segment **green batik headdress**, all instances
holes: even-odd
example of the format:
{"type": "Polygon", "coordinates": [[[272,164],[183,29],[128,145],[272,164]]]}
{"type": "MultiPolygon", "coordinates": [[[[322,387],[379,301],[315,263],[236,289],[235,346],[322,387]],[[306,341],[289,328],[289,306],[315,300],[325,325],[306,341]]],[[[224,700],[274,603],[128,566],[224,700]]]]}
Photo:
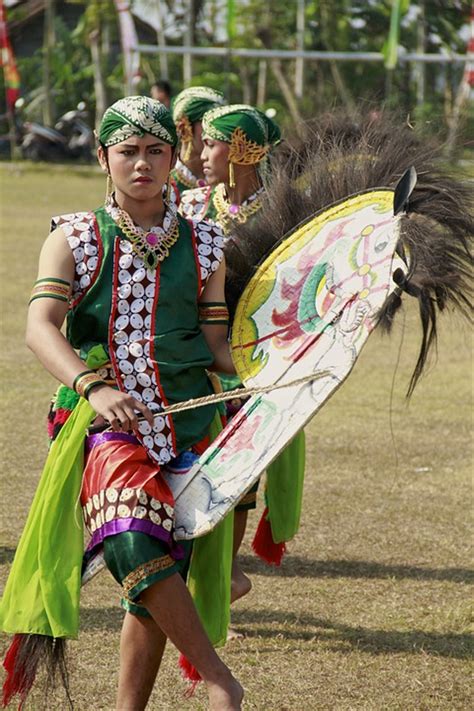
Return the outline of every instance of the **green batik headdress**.
{"type": "Polygon", "coordinates": [[[191,155],[193,136],[192,124],[202,120],[203,115],[210,110],[225,104],[225,99],[221,92],[205,86],[199,86],[195,87],[189,87],[178,94],[173,103],[172,115],[176,126],[177,133],[184,148],[184,161],[189,160],[191,155]]]}
{"type": "Polygon", "coordinates": [[[177,132],[170,112],[162,103],[145,96],[130,96],[119,100],[107,109],[102,119],[98,133],[98,139],[103,146],[108,147],[119,143],[135,135],[141,137],[148,133],[173,146],[177,145],[177,132]]]}
{"type": "MultiPolygon", "coordinates": [[[[170,111],[162,103],[145,96],[130,96],[119,100],[107,109],[102,119],[97,136],[100,144],[106,148],[120,143],[133,136],[143,137],[147,133],[174,147],[177,143],[177,133],[170,111]]],[[[113,189],[110,175],[107,175],[106,202],[113,189]]]]}
{"type": "Polygon", "coordinates": [[[248,165],[254,165],[260,163],[265,157],[272,146],[280,142],[281,135],[280,130],[276,123],[259,110],[249,105],[241,104],[235,104],[216,108],[206,113],[203,118],[203,133],[213,139],[226,142],[230,144],[228,160],[229,160],[229,186],[234,186],[234,177],[233,164],[248,165]]]}

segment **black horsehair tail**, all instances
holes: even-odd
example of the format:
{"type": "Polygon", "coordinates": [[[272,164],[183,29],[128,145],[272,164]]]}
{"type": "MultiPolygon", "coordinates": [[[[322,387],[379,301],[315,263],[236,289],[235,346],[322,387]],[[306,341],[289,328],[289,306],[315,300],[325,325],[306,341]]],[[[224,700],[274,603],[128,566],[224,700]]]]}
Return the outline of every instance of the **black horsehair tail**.
{"type": "MultiPolygon", "coordinates": [[[[353,194],[372,188],[394,188],[408,169],[415,167],[417,181],[408,203],[408,212],[401,217],[401,235],[396,251],[408,258],[409,270],[406,276],[400,271],[393,276],[402,291],[418,300],[422,333],[419,353],[406,396],[411,395],[424,369],[429,352],[437,342],[437,313],[452,306],[469,319],[472,313],[472,267],[471,248],[474,231],[472,187],[464,180],[455,176],[441,162],[439,146],[420,138],[405,122],[383,113],[375,118],[361,115],[357,121],[345,115],[333,115],[305,123],[304,138],[298,137],[284,143],[272,157],[265,179],[266,195],[261,209],[254,220],[235,226],[233,237],[227,242],[225,250],[228,273],[227,299],[232,314],[240,295],[256,267],[278,243],[301,222],[330,205],[353,194]]],[[[389,332],[395,314],[401,303],[400,296],[394,294],[387,301],[379,316],[379,325],[389,332]]]]}
{"type": "Polygon", "coordinates": [[[45,671],[46,676],[44,708],[48,708],[48,699],[50,692],[57,688],[58,676],[60,683],[64,688],[68,707],[73,710],[73,705],[70,693],[66,651],[66,640],[62,638],[57,638],[36,634],[19,634],[14,637],[11,647],[15,645],[16,649],[14,656],[12,668],[8,670],[8,675],[4,685],[4,706],[15,694],[19,694],[21,699],[21,707],[32,686],[39,671],[45,671]]]}

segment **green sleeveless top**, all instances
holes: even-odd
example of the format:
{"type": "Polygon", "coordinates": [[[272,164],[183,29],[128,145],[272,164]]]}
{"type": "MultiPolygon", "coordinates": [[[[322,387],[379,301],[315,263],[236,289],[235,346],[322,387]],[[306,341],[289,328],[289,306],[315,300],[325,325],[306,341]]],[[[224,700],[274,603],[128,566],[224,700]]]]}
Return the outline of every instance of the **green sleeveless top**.
{"type": "MultiPolygon", "coordinates": [[[[216,225],[189,222],[179,215],[179,237],[167,256],[154,270],[146,268],[142,258],[134,253],[131,244],[104,207],[93,212],[62,216],[53,221],[53,226],[61,226],[65,232],[76,263],[72,302],[67,321],[67,339],[85,360],[93,347],[101,346],[110,359],[119,389],[127,392],[156,412],[163,406],[213,393],[206,372],[214,360],[199,326],[198,302],[207,281],[220,264],[223,244],[222,233],[216,225]]],[[[211,405],[170,416],[156,417],[153,429],[145,422],[140,424],[139,438],[153,459],[163,464],[204,437],[214,416],[215,407],[211,405]]]]}

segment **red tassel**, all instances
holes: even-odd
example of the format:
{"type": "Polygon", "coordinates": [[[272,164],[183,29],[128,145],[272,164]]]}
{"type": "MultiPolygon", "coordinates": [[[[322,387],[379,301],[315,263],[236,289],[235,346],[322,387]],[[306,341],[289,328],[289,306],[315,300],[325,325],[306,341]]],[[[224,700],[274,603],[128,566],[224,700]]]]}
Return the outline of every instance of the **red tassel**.
{"type": "Polygon", "coordinates": [[[268,519],[268,508],[265,508],[256,531],[252,546],[253,551],[263,560],[267,563],[271,565],[279,566],[286,551],[286,546],[285,542],[279,543],[275,543],[273,539],[270,522],[268,519]]]}
{"type": "Polygon", "coordinates": [[[5,656],[3,663],[7,675],[3,685],[3,695],[2,704],[4,708],[8,705],[13,697],[18,693],[20,697],[19,711],[20,711],[34,681],[34,677],[27,677],[25,673],[25,669],[24,665],[17,665],[17,658],[21,647],[22,639],[22,635],[15,634],[5,656]]]}
{"type": "Polygon", "coordinates": [[[190,685],[185,695],[188,699],[194,695],[197,684],[202,681],[202,678],[198,671],[189,661],[182,653],[179,659],[179,665],[182,671],[183,678],[190,682],[190,685]]]}

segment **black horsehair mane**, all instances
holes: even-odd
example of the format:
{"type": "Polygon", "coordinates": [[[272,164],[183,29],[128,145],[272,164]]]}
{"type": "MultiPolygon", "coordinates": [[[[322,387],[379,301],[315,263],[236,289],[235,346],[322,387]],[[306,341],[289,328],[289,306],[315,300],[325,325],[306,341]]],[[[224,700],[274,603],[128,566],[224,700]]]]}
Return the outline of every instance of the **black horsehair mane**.
{"type": "MultiPolygon", "coordinates": [[[[474,231],[472,188],[467,181],[454,176],[442,163],[440,146],[421,138],[407,123],[381,112],[376,118],[361,115],[357,120],[337,113],[305,123],[300,136],[284,142],[274,154],[263,179],[266,190],[262,208],[254,219],[244,224],[237,224],[225,248],[228,277],[226,295],[230,310],[233,315],[240,294],[259,264],[289,232],[293,231],[297,225],[324,208],[353,194],[372,188],[394,188],[407,170],[414,166],[418,179],[408,203],[408,212],[401,217],[401,236],[396,250],[403,256],[410,254],[407,278],[396,272],[394,277],[400,288],[418,300],[422,334],[418,359],[408,387],[407,397],[411,395],[423,371],[429,353],[437,339],[437,312],[448,306],[456,307],[464,317],[470,318],[472,306],[472,262],[470,248],[474,231]]],[[[387,301],[378,317],[378,324],[389,332],[394,316],[401,303],[400,295],[395,292],[387,301]]]]}

